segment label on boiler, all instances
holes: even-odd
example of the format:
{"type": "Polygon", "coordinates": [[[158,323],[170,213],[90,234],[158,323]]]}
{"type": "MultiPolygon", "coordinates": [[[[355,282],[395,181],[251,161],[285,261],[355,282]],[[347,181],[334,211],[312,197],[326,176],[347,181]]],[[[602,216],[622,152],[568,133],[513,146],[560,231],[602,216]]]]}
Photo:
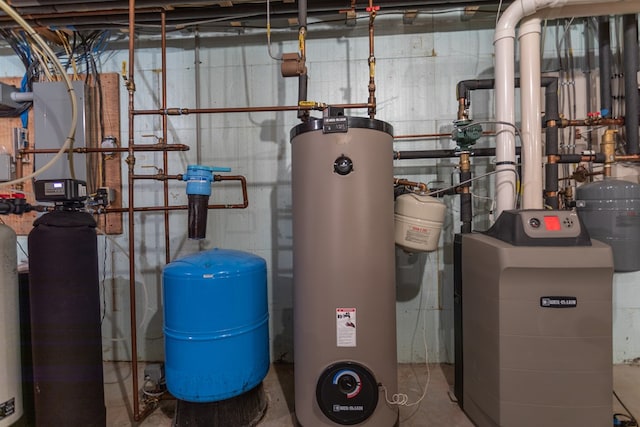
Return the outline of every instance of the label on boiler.
{"type": "Polygon", "coordinates": [[[540,298],[540,306],[544,308],[573,308],[577,307],[577,298],[573,296],[544,296],[540,298]]]}
{"type": "Polygon", "coordinates": [[[337,347],[356,347],[356,308],[336,308],[336,327],[337,347]]]}

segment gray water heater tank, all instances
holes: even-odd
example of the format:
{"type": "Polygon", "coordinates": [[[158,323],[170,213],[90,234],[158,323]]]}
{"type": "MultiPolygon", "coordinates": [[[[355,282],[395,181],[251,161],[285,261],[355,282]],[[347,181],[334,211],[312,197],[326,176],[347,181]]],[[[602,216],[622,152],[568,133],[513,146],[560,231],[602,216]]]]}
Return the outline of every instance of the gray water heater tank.
{"type": "Polygon", "coordinates": [[[397,392],[396,339],[396,306],[393,192],[393,138],[391,125],[377,120],[341,116],[309,121],[297,126],[291,131],[292,155],[294,322],[295,412],[299,424],[304,427],[330,427],[342,425],[356,425],[364,427],[390,427],[398,424],[398,408],[385,402],[385,388],[390,399],[397,392]]]}
{"type": "Polygon", "coordinates": [[[588,183],[577,188],[577,199],[578,213],[592,238],[602,241],[610,245],[613,250],[615,271],[622,272],[627,272],[640,270],[640,185],[627,181],[612,179],[588,183]]]}

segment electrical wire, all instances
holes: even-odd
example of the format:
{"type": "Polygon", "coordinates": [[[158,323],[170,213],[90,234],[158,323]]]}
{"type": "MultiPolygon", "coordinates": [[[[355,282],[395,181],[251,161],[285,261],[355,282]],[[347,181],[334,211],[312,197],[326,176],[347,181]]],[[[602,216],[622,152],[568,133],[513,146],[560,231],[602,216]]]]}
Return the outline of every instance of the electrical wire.
{"type": "MultiPolygon", "coordinates": [[[[147,321],[147,312],[151,310],[149,306],[150,298],[146,283],[142,274],[136,267],[134,273],[135,277],[139,279],[142,286],[144,299],[143,303],[144,303],[145,310],[144,311],[138,327],[142,328],[147,321]]],[[[108,235],[105,231],[98,227],[96,227],[96,231],[101,234],[106,238],[111,241],[112,245],[121,251],[124,256],[128,259],[130,258],[128,251],[123,248],[112,236],[108,235]]],[[[130,309],[135,310],[135,306],[130,309]]]]}
{"type": "Polygon", "coordinates": [[[499,20],[501,13],[502,3],[503,5],[503,0],[500,0],[497,8],[496,15],[496,21],[495,23],[497,27],[499,20]]]}
{"type": "Polygon", "coordinates": [[[492,120],[488,120],[484,121],[474,121],[474,122],[467,125],[462,126],[457,129],[462,130],[463,130],[469,127],[477,125],[488,124],[498,124],[508,126],[514,128],[515,133],[521,141],[522,143],[522,139],[520,129],[514,124],[506,121],[492,120]]]}
{"type": "Polygon", "coordinates": [[[58,69],[67,87],[71,106],[71,123],[68,135],[59,151],[42,167],[32,173],[18,179],[6,182],[0,183],[0,187],[5,186],[10,186],[27,181],[37,176],[52,167],[64,154],[66,150],[72,148],[73,146],[78,118],[77,103],[73,86],[68,76],[64,71],[64,68],[55,55],[43,39],[37,33],[16,11],[3,0],[0,0],[0,8],[23,28],[27,33],[49,56],[53,62],[54,66],[58,69]]]}
{"type": "MultiPolygon", "coordinates": [[[[420,300],[418,308],[418,315],[416,321],[416,327],[414,331],[414,338],[419,322],[421,315],[423,320],[422,335],[425,353],[425,364],[427,372],[427,376],[426,383],[420,396],[416,401],[412,402],[409,401],[409,396],[404,393],[396,393],[391,396],[391,399],[389,399],[387,388],[381,383],[380,387],[384,392],[386,403],[392,405],[411,407],[419,405],[423,401],[427,394],[431,380],[431,371],[429,365],[428,348],[426,336],[426,314],[423,309],[422,302],[428,298],[428,292],[424,294],[424,287],[420,286],[420,300]]],[[[411,352],[413,360],[413,339],[412,342],[412,350],[411,352]]]]}

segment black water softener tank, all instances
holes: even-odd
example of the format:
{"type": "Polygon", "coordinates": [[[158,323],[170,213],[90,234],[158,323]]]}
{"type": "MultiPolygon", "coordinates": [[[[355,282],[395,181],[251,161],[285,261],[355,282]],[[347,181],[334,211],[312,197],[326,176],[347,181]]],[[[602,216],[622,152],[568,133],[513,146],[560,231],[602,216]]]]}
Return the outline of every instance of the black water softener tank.
{"type": "Polygon", "coordinates": [[[36,220],[28,238],[30,274],[30,301],[33,371],[33,384],[35,399],[35,418],[38,426],[106,426],[106,411],[104,401],[97,240],[94,219],[90,214],[78,211],[58,210],[46,214],[36,220]]]}

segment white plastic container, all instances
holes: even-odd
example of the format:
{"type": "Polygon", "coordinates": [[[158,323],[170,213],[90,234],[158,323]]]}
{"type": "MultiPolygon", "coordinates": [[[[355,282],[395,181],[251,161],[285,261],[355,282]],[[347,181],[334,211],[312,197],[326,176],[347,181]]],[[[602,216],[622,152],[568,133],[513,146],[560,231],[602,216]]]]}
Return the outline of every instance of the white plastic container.
{"type": "Polygon", "coordinates": [[[446,208],[443,202],[431,196],[412,193],[407,193],[396,198],[395,205],[395,243],[406,251],[411,252],[426,252],[433,251],[437,249],[440,234],[444,220],[446,208]]]}

